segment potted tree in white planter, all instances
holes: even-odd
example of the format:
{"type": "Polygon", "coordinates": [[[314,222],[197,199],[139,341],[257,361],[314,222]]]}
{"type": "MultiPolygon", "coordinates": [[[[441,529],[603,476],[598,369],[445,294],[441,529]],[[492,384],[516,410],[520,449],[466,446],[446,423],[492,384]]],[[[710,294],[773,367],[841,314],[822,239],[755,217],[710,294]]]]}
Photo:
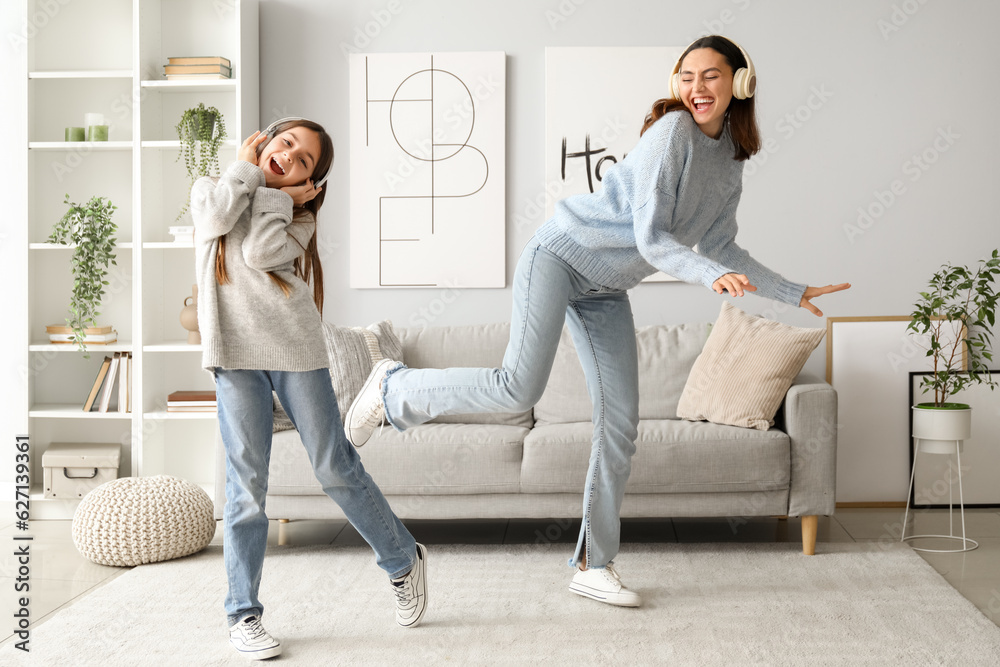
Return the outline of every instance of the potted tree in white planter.
{"type": "Polygon", "coordinates": [[[992,391],[999,383],[992,379],[985,361],[992,361],[990,327],[994,326],[998,297],[993,288],[994,279],[1000,272],[1000,257],[995,249],[990,259],[981,260],[975,271],[963,266],[944,265],[930,278],[930,291],[921,293],[907,329],[920,334],[930,334],[930,345],[926,355],[933,358],[933,374],[925,376],[921,383],[923,393],[934,392],[934,402],[923,402],[913,406],[913,437],[922,440],[922,451],[945,453],[954,451],[956,441],[962,441],[971,437],[971,405],[947,401],[969,384],[986,384],[992,391]],[[945,335],[950,327],[945,324],[961,322],[961,332],[953,341],[945,340],[945,335]],[[962,370],[962,352],[966,354],[967,368],[962,370]]]}

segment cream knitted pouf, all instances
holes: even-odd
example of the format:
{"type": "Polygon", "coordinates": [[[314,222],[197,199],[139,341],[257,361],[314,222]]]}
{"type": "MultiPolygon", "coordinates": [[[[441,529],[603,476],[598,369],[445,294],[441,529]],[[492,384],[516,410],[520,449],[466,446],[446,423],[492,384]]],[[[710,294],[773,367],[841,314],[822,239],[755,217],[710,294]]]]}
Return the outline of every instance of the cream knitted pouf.
{"type": "Polygon", "coordinates": [[[173,559],[195,553],[207,546],[214,536],[216,524],[213,515],[213,504],[208,494],[197,485],[175,477],[162,475],[150,477],[124,477],[102,484],[87,494],[80,503],[74,515],[72,530],[74,544],[83,556],[96,563],[114,566],[131,566],[173,559]]]}

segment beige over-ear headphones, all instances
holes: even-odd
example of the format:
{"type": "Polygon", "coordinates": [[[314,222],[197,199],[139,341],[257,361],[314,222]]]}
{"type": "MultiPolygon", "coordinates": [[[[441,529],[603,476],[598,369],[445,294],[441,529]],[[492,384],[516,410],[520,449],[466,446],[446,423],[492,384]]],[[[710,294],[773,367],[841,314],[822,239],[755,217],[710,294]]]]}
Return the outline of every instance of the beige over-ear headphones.
{"type": "MultiPolygon", "coordinates": [[[[746,61],[748,67],[742,67],[734,72],[733,83],[733,96],[737,99],[743,100],[753,96],[756,88],[756,74],[752,60],[745,50],[737,43],[731,39],[723,37],[739,49],[746,61]]],[[[670,78],[670,94],[673,99],[680,99],[680,80],[679,69],[684,55],[691,46],[690,44],[684,50],[673,67],[670,78]]]]}

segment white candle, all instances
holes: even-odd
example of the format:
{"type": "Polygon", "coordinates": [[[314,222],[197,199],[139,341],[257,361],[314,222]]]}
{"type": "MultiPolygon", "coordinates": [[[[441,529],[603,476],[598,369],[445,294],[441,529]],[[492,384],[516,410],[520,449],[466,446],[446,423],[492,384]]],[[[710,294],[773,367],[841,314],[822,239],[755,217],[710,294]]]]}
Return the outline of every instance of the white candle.
{"type": "Polygon", "coordinates": [[[98,125],[104,125],[104,115],[100,113],[86,113],[84,126],[87,127],[98,125]]]}

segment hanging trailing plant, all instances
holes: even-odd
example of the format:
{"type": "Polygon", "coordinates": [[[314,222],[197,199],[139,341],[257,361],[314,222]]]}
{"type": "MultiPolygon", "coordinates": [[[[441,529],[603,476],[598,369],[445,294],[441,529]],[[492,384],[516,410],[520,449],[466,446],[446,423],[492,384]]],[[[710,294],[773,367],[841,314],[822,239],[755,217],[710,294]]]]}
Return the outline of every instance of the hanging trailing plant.
{"type": "Polygon", "coordinates": [[[106,279],[109,266],[117,265],[115,252],[117,227],[111,218],[116,208],[109,199],[95,196],[85,205],[70,202],[68,193],[63,200],[70,208],[56,224],[47,241],[75,246],[72,262],[72,269],[74,281],[70,307],[70,316],[65,321],[73,330],[74,341],[89,360],[89,355],[85,343],[85,329],[91,325],[96,326],[95,318],[101,315],[98,311],[104,294],[104,289],[109,283],[106,279]]]}
{"type": "Polygon", "coordinates": [[[217,175],[218,169],[218,151],[227,135],[223,115],[214,107],[205,107],[204,103],[199,103],[198,106],[185,110],[175,128],[182,147],[176,160],[183,158],[189,179],[188,198],[175,220],[180,218],[187,212],[190,202],[190,189],[196,180],[202,176],[217,175]]]}

